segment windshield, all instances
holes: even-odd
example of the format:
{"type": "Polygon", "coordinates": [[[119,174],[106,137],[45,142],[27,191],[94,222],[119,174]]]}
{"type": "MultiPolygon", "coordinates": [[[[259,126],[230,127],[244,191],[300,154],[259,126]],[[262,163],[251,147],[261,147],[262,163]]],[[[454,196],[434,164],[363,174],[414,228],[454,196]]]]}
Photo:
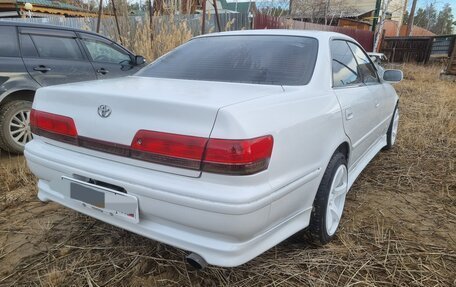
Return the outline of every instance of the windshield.
{"type": "Polygon", "coordinates": [[[314,68],[317,55],[318,43],[316,39],[307,37],[260,35],[234,35],[230,36],[217,36],[197,38],[190,41],[160,58],[139,72],[138,76],[164,78],[211,81],[283,85],[305,85],[310,81],[314,68]]]}

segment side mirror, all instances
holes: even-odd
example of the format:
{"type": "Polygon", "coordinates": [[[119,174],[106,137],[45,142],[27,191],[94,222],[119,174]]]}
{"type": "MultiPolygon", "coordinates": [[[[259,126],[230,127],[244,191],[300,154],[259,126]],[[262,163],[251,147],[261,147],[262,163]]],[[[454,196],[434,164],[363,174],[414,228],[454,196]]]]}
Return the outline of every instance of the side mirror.
{"type": "Polygon", "coordinates": [[[403,78],[403,72],[400,70],[396,70],[390,69],[392,70],[385,70],[383,74],[383,80],[387,82],[393,83],[397,83],[401,81],[403,78]]]}
{"type": "Polygon", "coordinates": [[[137,55],[136,57],[135,55],[134,64],[137,65],[141,65],[145,63],[146,61],[144,57],[139,55],[137,55]]]}

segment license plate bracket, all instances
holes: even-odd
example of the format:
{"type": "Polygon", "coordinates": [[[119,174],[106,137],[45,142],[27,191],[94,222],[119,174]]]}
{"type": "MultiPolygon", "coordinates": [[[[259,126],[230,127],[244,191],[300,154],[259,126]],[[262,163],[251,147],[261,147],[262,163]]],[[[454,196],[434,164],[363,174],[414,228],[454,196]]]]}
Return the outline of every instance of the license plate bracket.
{"type": "Polygon", "coordinates": [[[84,207],[93,209],[118,218],[132,222],[137,223],[139,222],[139,214],[138,201],[136,197],[131,195],[100,186],[89,183],[64,176],[62,176],[62,180],[69,183],[69,197],[73,200],[80,202],[84,207]]]}

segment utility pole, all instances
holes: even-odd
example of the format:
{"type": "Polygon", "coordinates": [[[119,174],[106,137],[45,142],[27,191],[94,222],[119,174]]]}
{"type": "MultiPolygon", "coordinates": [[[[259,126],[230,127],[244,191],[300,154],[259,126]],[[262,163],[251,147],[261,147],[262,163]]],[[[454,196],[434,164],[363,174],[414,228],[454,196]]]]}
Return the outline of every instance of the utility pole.
{"type": "Polygon", "coordinates": [[[410,36],[410,35],[412,31],[414,19],[415,12],[417,1],[418,0],[413,0],[413,1],[409,17],[408,19],[407,28],[406,36],[410,36]]]}
{"type": "Polygon", "coordinates": [[[153,41],[154,35],[153,17],[154,13],[154,0],[150,0],[148,1],[149,11],[149,25],[151,36],[151,42],[153,41]]]}
{"type": "Polygon", "coordinates": [[[221,32],[221,28],[219,16],[217,6],[217,1],[215,0],[213,0],[213,6],[215,10],[216,22],[218,28],[218,32],[221,32]]]}
{"type": "Polygon", "coordinates": [[[374,13],[374,17],[372,27],[372,31],[375,33],[378,20],[380,12],[382,0],[376,0],[376,4],[374,13]]]}
{"type": "Polygon", "coordinates": [[[103,0],[100,0],[99,6],[98,15],[97,25],[96,32],[99,33],[100,27],[101,18],[103,5],[103,0]]]}
{"type": "Polygon", "coordinates": [[[289,0],[289,8],[288,15],[291,15],[292,13],[292,8],[293,0],[289,0]]]}
{"type": "Polygon", "coordinates": [[[115,0],[111,0],[112,5],[113,9],[114,16],[118,34],[120,43],[121,44],[123,45],[124,44],[122,40],[122,37],[119,24],[118,20],[117,11],[115,4],[115,0]]]}
{"type": "Polygon", "coordinates": [[[201,31],[201,35],[205,34],[205,24],[206,4],[206,0],[203,0],[202,7],[202,22],[201,31]]]}

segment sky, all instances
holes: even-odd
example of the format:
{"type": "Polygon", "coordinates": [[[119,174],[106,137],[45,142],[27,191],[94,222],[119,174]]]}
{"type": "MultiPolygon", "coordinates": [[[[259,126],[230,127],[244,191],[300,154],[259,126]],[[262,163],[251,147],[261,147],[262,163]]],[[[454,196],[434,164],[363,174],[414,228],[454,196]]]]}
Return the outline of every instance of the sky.
{"type": "MultiPolygon", "coordinates": [[[[428,5],[432,3],[437,8],[435,9],[439,10],[443,7],[445,3],[449,3],[454,13],[455,10],[456,12],[456,0],[418,0],[417,5],[417,9],[420,8],[425,8],[427,4],[428,5]]],[[[408,0],[408,9],[410,10],[413,0],[408,0]]]]}

